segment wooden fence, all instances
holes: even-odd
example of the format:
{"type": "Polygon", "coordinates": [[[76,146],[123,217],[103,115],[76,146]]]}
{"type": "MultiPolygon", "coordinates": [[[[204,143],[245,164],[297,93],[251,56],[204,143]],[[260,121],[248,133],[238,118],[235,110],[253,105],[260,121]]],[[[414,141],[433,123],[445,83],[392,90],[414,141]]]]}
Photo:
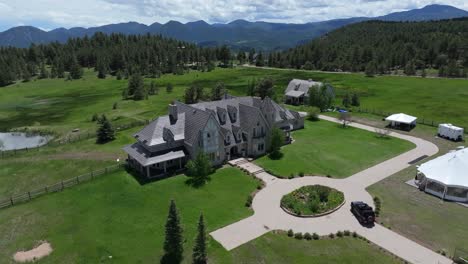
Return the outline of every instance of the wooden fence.
{"type": "Polygon", "coordinates": [[[60,182],[50,185],[39,188],[20,194],[0,199],[0,209],[9,207],[18,204],[31,201],[33,199],[46,194],[51,193],[62,191],[67,188],[69,188],[79,184],[93,180],[103,175],[120,170],[120,169],[124,168],[125,165],[121,163],[102,169],[64,180],[60,182]]]}
{"type": "MultiPolygon", "coordinates": [[[[359,108],[355,110],[359,113],[366,113],[384,117],[387,117],[395,113],[392,113],[376,109],[369,109],[359,108]]],[[[430,119],[422,118],[418,118],[416,122],[419,124],[435,127],[438,127],[440,123],[441,124],[444,122],[440,122],[430,119]]],[[[467,134],[468,134],[468,129],[467,127],[463,127],[464,129],[464,133],[467,134]]]]}
{"type": "MultiPolygon", "coordinates": [[[[51,141],[44,145],[31,148],[15,149],[14,150],[0,151],[0,158],[4,158],[14,156],[21,153],[32,151],[39,151],[40,148],[49,147],[54,147],[66,144],[74,143],[79,141],[86,140],[92,138],[96,138],[96,134],[88,132],[89,133],[81,133],[73,136],[69,136],[61,140],[57,141],[51,141]]],[[[149,119],[144,121],[135,121],[131,123],[125,124],[119,126],[114,130],[121,131],[136,127],[145,125],[149,123],[149,119]]],[[[20,132],[22,131],[17,131],[20,132]]]]}

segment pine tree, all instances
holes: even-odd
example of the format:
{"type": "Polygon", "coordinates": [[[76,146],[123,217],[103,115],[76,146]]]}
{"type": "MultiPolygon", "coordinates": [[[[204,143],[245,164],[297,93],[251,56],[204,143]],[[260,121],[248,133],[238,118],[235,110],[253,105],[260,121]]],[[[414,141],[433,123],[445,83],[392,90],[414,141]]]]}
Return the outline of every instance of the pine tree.
{"type": "Polygon", "coordinates": [[[206,245],[207,241],[205,224],[204,221],[203,214],[201,214],[199,218],[198,227],[198,232],[193,250],[192,261],[193,264],[206,264],[207,262],[207,258],[206,245]]]}
{"type": "Polygon", "coordinates": [[[155,82],[153,81],[151,81],[150,86],[148,92],[149,95],[155,95],[159,93],[159,88],[157,87],[155,82]]]}
{"type": "Polygon", "coordinates": [[[342,101],[342,105],[347,108],[351,105],[351,98],[349,93],[347,93],[344,97],[342,101]]]}
{"type": "Polygon", "coordinates": [[[273,83],[272,79],[268,78],[263,78],[256,86],[256,92],[260,98],[261,97],[263,99],[268,96],[269,97],[273,97],[274,93],[273,87],[273,83]]]}
{"type": "Polygon", "coordinates": [[[223,95],[225,91],[225,86],[223,82],[219,82],[212,88],[211,93],[211,99],[212,101],[217,100],[221,100],[223,95]]]}
{"type": "Polygon", "coordinates": [[[197,155],[195,159],[188,162],[186,166],[187,170],[187,175],[193,179],[193,183],[196,185],[202,185],[207,181],[210,179],[209,176],[213,171],[211,162],[209,158],[206,154],[201,151],[197,154],[197,155]]]}
{"type": "Polygon", "coordinates": [[[133,100],[142,100],[146,98],[146,94],[147,94],[144,84],[143,77],[138,73],[134,73],[136,74],[132,74],[128,82],[127,95],[127,97],[132,97],[133,100]]]}
{"type": "Polygon", "coordinates": [[[271,137],[270,152],[269,157],[272,159],[278,159],[282,157],[282,153],[280,151],[281,146],[284,144],[285,140],[284,136],[284,132],[278,128],[274,127],[271,131],[271,137]]]}
{"type": "Polygon", "coordinates": [[[360,99],[358,94],[357,93],[353,93],[351,100],[351,105],[354,106],[360,106],[360,99]]]}
{"type": "Polygon", "coordinates": [[[174,200],[171,200],[169,211],[165,227],[164,255],[161,260],[161,263],[166,264],[177,264],[182,262],[183,256],[183,240],[182,233],[183,231],[180,223],[180,219],[178,211],[175,204],[174,200]]]}
{"type": "Polygon", "coordinates": [[[83,70],[81,66],[79,65],[75,56],[73,56],[70,68],[70,77],[73,79],[79,79],[81,78],[83,74],[83,70]]]}
{"type": "Polygon", "coordinates": [[[101,144],[102,144],[106,143],[115,139],[115,132],[111,124],[104,114],[99,121],[100,126],[99,127],[97,131],[97,138],[96,143],[101,144]]]}
{"type": "Polygon", "coordinates": [[[40,75],[39,74],[39,79],[45,79],[49,77],[49,74],[46,68],[44,62],[41,66],[40,75]]]}
{"type": "Polygon", "coordinates": [[[168,93],[172,93],[173,89],[173,85],[170,83],[169,82],[166,86],[166,92],[168,93]]]}

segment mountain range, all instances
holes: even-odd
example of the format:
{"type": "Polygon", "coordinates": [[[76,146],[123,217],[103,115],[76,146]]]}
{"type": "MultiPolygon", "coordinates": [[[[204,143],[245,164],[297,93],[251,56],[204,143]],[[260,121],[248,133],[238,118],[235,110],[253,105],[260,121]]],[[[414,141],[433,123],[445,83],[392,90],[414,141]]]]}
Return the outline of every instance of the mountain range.
{"type": "Polygon", "coordinates": [[[57,41],[65,42],[72,37],[92,36],[95,32],[133,34],[160,34],[164,36],[196,43],[202,46],[215,46],[225,44],[236,50],[245,50],[253,48],[266,51],[287,49],[306,42],[341,27],[354,23],[370,20],[397,21],[421,21],[449,19],[463,17],[468,17],[468,12],[448,5],[430,5],[419,9],[415,9],[407,11],[394,13],[378,17],[359,17],[301,24],[272,23],[259,21],[253,22],[242,20],[236,20],[226,24],[209,24],[202,20],[183,24],[176,21],[170,21],[164,24],[157,23],[146,25],[135,22],[121,23],[87,28],[77,27],[68,29],[60,28],[49,31],[45,31],[32,26],[25,26],[15,27],[0,33],[0,46],[29,47],[32,43],[39,44],[57,41]]]}

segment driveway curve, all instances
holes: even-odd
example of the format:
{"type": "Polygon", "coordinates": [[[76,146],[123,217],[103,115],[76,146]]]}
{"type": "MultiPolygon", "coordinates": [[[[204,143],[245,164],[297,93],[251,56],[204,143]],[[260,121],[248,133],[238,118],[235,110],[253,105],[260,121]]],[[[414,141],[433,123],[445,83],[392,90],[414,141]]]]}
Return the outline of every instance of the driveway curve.
{"type": "MultiPolygon", "coordinates": [[[[393,132],[389,135],[415,143],[415,148],[398,156],[371,167],[344,179],[337,179],[314,176],[307,176],[290,180],[277,178],[263,171],[259,166],[240,159],[232,164],[252,173],[266,183],[266,187],[256,194],[252,203],[254,214],[247,218],[212,232],[211,236],[223,245],[227,250],[231,250],[258,237],[272,230],[287,230],[291,229],[295,232],[303,232],[316,233],[323,236],[342,230],[354,231],[395,255],[411,263],[452,263],[451,260],[424,247],[378,224],[371,228],[362,227],[350,211],[350,201],[360,200],[372,205],[374,200],[366,190],[367,187],[388,177],[410,166],[410,162],[422,156],[432,156],[438,152],[437,146],[430,142],[408,135],[393,132]],[[290,215],[283,211],[280,206],[280,201],[283,196],[303,186],[316,184],[325,185],[344,192],[346,202],[340,209],[328,215],[315,218],[303,218],[290,215]]],[[[354,123],[350,126],[374,132],[374,127],[354,123]]],[[[326,116],[320,116],[321,119],[332,122],[341,123],[338,119],[326,116]]]]}

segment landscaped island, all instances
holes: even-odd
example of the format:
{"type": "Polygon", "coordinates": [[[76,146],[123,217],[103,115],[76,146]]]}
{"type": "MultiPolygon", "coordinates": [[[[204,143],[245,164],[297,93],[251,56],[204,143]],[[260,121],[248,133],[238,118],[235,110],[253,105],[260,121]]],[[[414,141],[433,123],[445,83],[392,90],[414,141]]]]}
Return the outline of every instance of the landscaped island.
{"type": "Polygon", "coordinates": [[[284,196],[281,200],[281,207],[290,213],[302,216],[318,216],[334,210],[342,205],[344,201],[344,194],[337,190],[326,186],[318,185],[311,185],[302,187],[284,196]]]}

